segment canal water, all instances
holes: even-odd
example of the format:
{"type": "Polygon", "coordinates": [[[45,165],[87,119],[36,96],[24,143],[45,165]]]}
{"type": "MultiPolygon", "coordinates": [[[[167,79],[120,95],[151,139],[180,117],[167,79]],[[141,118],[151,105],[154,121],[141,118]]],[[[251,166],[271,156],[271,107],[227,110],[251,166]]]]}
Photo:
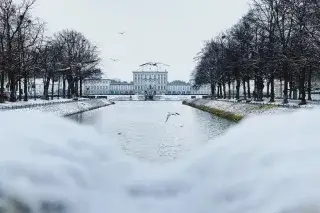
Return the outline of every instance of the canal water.
{"type": "Polygon", "coordinates": [[[119,101],[114,105],[99,109],[71,116],[71,119],[84,125],[91,125],[101,134],[106,138],[106,143],[108,140],[115,140],[127,155],[131,155],[145,161],[160,163],[167,162],[181,157],[190,151],[199,147],[207,143],[212,139],[224,133],[234,123],[185,105],[177,101],[160,101],[156,102],[134,101],[119,101]],[[176,116],[171,116],[165,123],[168,112],[176,112],[181,115],[176,116]]]}

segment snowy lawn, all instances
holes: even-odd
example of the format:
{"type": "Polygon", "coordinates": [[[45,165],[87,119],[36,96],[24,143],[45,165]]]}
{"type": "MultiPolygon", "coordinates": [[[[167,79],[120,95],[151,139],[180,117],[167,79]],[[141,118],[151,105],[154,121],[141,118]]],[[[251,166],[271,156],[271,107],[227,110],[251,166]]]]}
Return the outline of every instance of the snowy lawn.
{"type": "Polygon", "coordinates": [[[263,105],[261,104],[239,103],[235,101],[229,100],[231,101],[219,100],[201,99],[197,99],[195,100],[189,100],[186,102],[191,103],[192,103],[196,105],[204,106],[221,110],[232,113],[236,115],[245,116],[251,115],[272,114],[284,112],[292,112],[297,109],[295,108],[278,107],[277,105],[269,105],[267,104],[263,105]]]}
{"type": "Polygon", "coordinates": [[[255,213],[290,213],[311,212],[309,208],[315,208],[319,213],[320,195],[320,174],[318,170],[320,161],[320,147],[318,130],[320,115],[320,109],[302,109],[293,113],[277,115],[264,115],[245,119],[230,129],[227,134],[205,145],[200,150],[195,150],[186,158],[164,167],[141,163],[122,154],[116,138],[108,137],[103,138],[91,127],[79,125],[71,121],[53,115],[31,112],[12,111],[0,112],[0,117],[7,122],[0,122],[0,176],[1,206],[9,212],[22,212],[12,208],[23,208],[29,212],[112,213],[255,213]],[[19,206],[15,200],[19,200],[19,206]]]}
{"type": "Polygon", "coordinates": [[[62,104],[42,105],[29,108],[16,109],[13,111],[17,112],[21,112],[25,111],[28,112],[32,111],[39,112],[49,113],[60,116],[66,116],[72,114],[73,114],[100,107],[105,107],[103,106],[111,105],[111,102],[105,99],[87,99],[85,100],[75,101],[63,103],[62,104]]]}
{"type": "Polygon", "coordinates": [[[202,98],[202,95],[162,95],[161,97],[160,95],[160,100],[169,101],[180,101],[187,100],[191,99],[191,96],[195,96],[197,98],[202,98]]]}
{"type": "MultiPolygon", "coordinates": [[[[251,103],[247,103],[250,104],[256,104],[273,105],[278,106],[292,108],[290,107],[302,108],[319,107],[320,107],[320,101],[307,101],[307,103],[308,104],[299,106],[300,100],[287,100],[290,102],[287,104],[283,104],[283,100],[281,99],[275,99],[275,102],[271,103],[268,101],[270,100],[265,98],[263,101],[253,101],[252,99],[251,103]]],[[[239,102],[235,99],[216,99],[220,101],[221,101],[238,103],[239,102]]],[[[240,103],[246,103],[245,101],[241,101],[240,103]]]]}
{"type": "MultiPolygon", "coordinates": [[[[32,107],[42,105],[53,104],[57,104],[67,102],[71,102],[74,100],[70,99],[64,99],[62,98],[58,99],[56,98],[52,100],[44,100],[40,99],[34,100],[35,99],[30,99],[26,102],[23,101],[11,102],[0,103],[0,109],[10,108],[27,107],[32,107]]],[[[82,98],[78,100],[86,100],[82,98]]]]}

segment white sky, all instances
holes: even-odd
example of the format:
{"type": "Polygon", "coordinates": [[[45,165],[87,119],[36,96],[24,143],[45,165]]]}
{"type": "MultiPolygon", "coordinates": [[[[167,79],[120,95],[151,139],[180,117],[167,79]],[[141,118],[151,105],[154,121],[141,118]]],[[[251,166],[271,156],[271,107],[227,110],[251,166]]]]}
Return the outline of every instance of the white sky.
{"type": "Polygon", "coordinates": [[[193,58],[200,50],[204,41],[213,37],[223,30],[233,25],[245,14],[249,7],[248,0],[38,0],[34,9],[34,14],[44,20],[47,24],[47,29],[50,34],[65,28],[74,29],[81,32],[101,49],[103,70],[109,78],[120,78],[128,81],[132,81],[132,71],[137,70],[139,65],[149,61],[162,62],[170,65],[169,70],[169,80],[189,80],[191,72],[195,66],[193,58]],[[109,58],[121,59],[119,62],[112,62],[109,58]],[[126,31],[125,35],[118,35],[122,31],[126,31]]]}

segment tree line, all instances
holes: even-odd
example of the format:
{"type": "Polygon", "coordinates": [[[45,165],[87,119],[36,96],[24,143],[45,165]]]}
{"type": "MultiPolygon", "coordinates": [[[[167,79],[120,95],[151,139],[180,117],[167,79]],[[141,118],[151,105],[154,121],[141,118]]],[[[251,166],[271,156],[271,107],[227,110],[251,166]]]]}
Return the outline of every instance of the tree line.
{"type": "Polygon", "coordinates": [[[4,102],[6,97],[4,94],[5,90],[10,92],[8,100],[13,102],[19,100],[28,101],[30,95],[28,91],[35,91],[36,83],[36,79],[43,79],[43,99],[53,98],[54,92],[57,89],[59,94],[62,91],[61,97],[66,98],[78,97],[82,95],[82,85],[85,78],[100,78],[102,73],[99,68],[100,60],[98,47],[93,44],[81,33],[70,29],[66,29],[56,33],[51,37],[46,37],[45,23],[38,18],[32,15],[32,10],[35,4],[36,0],[22,0],[16,3],[12,0],[0,0],[0,102],[4,102]],[[59,86],[62,84],[62,88],[55,88],[55,84],[59,86]]]}
{"type": "Polygon", "coordinates": [[[258,102],[263,100],[265,86],[267,86],[267,95],[273,103],[275,100],[275,81],[281,81],[283,85],[283,103],[288,103],[288,98],[300,97],[300,104],[306,104],[306,99],[311,100],[312,82],[317,81],[320,75],[319,64],[320,53],[319,49],[320,45],[320,0],[252,0],[249,11],[233,26],[229,29],[220,33],[214,38],[205,42],[203,49],[199,52],[195,58],[197,64],[193,74],[196,87],[205,84],[211,84],[212,96],[222,98],[231,98],[231,84],[236,84],[236,99],[240,99],[240,89],[242,85],[243,95],[245,99],[254,97],[258,102]],[[250,88],[250,82],[254,81],[254,88],[250,88]]]}

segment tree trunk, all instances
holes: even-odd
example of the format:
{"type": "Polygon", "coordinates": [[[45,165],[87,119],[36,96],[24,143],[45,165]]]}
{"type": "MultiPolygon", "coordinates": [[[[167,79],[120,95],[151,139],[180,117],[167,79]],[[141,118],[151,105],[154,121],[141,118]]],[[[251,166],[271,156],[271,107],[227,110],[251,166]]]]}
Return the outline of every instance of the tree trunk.
{"type": "Polygon", "coordinates": [[[45,80],[44,84],[43,99],[45,100],[49,100],[49,91],[50,77],[47,77],[45,80]]]}
{"type": "Polygon", "coordinates": [[[28,101],[28,80],[27,71],[24,71],[24,101],[28,101]]]}
{"type": "Polygon", "coordinates": [[[290,74],[289,79],[289,84],[290,88],[289,95],[289,99],[294,99],[293,96],[293,92],[295,88],[295,86],[293,80],[293,74],[290,73],[289,76],[290,74]]]}
{"type": "Polygon", "coordinates": [[[1,76],[0,83],[1,81],[0,86],[0,103],[4,103],[5,102],[4,97],[4,80],[5,74],[4,70],[1,70],[1,76]]]}
{"type": "Polygon", "coordinates": [[[58,83],[58,95],[57,93],[58,99],[60,99],[60,86],[61,80],[61,76],[59,76],[58,83]]]}
{"type": "Polygon", "coordinates": [[[243,91],[244,99],[246,100],[247,99],[246,88],[246,81],[244,77],[242,80],[243,87],[243,91]]]}
{"type": "Polygon", "coordinates": [[[263,78],[260,76],[258,76],[257,79],[257,94],[256,92],[257,96],[257,101],[263,101],[263,97],[264,83],[263,78]]]}
{"type": "Polygon", "coordinates": [[[299,84],[299,89],[301,93],[301,100],[299,104],[300,105],[306,105],[306,100],[305,85],[305,79],[306,69],[304,66],[301,71],[300,79],[299,84]]]}
{"type": "Polygon", "coordinates": [[[18,98],[20,102],[22,99],[22,88],[21,83],[20,70],[19,73],[19,78],[18,83],[19,95],[18,98]]]}
{"type": "Polygon", "coordinates": [[[84,96],[83,95],[83,90],[82,92],[83,88],[83,84],[82,86],[83,82],[83,79],[80,75],[80,97],[84,96]]]}
{"type": "Polygon", "coordinates": [[[270,90],[271,88],[270,95],[270,102],[273,102],[271,103],[275,102],[275,95],[274,80],[274,76],[272,73],[270,80],[270,90]]]}
{"type": "MultiPolygon", "coordinates": [[[[3,94],[4,94],[4,82],[6,73],[5,72],[5,62],[6,58],[5,54],[2,54],[2,59],[1,57],[2,62],[0,64],[0,74],[1,72],[0,79],[0,95],[1,93],[0,99],[0,103],[4,103],[5,102],[3,94]]],[[[4,52],[4,41],[2,37],[1,40],[1,52],[4,52]]]]}
{"type": "Polygon", "coordinates": [[[34,74],[33,78],[33,82],[34,86],[33,91],[34,100],[36,101],[36,76],[35,72],[36,72],[34,69],[34,73],[32,74],[34,74]]]}
{"type": "Polygon", "coordinates": [[[219,98],[222,98],[223,97],[222,92],[222,85],[223,84],[219,83],[219,98]]]}
{"type": "Polygon", "coordinates": [[[223,98],[226,99],[226,86],[224,82],[223,81],[222,87],[223,85],[223,98]]]}
{"type": "Polygon", "coordinates": [[[267,84],[267,98],[269,98],[270,94],[270,82],[268,79],[267,84]]]}
{"type": "Polygon", "coordinates": [[[215,94],[215,84],[213,83],[211,83],[210,87],[211,85],[211,97],[214,98],[215,94]]]}
{"type": "Polygon", "coordinates": [[[311,101],[312,101],[311,93],[312,87],[312,73],[311,68],[309,68],[308,77],[308,89],[307,87],[308,95],[308,100],[311,101]]]}
{"type": "Polygon", "coordinates": [[[9,73],[10,88],[10,102],[15,102],[16,100],[16,87],[14,73],[13,73],[9,71],[10,75],[9,73]]]}
{"type": "Polygon", "coordinates": [[[228,99],[231,99],[231,82],[229,78],[228,85],[228,99]]]}
{"type": "Polygon", "coordinates": [[[240,89],[241,83],[240,79],[237,79],[236,82],[236,99],[239,100],[240,98],[240,89]]]}
{"type": "Polygon", "coordinates": [[[64,73],[62,78],[64,79],[62,79],[63,83],[63,97],[65,100],[66,96],[66,80],[65,75],[64,73]]]}
{"type": "Polygon", "coordinates": [[[70,99],[71,97],[72,92],[71,91],[71,86],[68,82],[67,94],[67,98],[70,99]]]}
{"type": "Polygon", "coordinates": [[[74,82],[75,84],[74,89],[75,87],[74,91],[75,89],[75,96],[78,97],[79,97],[79,91],[78,93],[79,87],[78,83],[79,81],[78,77],[76,77],[74,82]]]}
{"type": "Polygon", "coordinates": [[[71,75],[67,75],[68,89],[68,97],[69,99],[73,98],[74,94],[75,94],[74,87],[75,86],[74,83],[75,85],[74,80],[75,80],[71,75]]]}
{"type": "Polygon", "coordinates": [[[251,91],[250,84],[250,80],[248,77],[247,82],[247,88],[248,94],[248,98],[251,99],[251,91]]]}
{"type": "Polygon", "coordinates": [[[291,99],[293,99],[293,92],[294,88],[293,83],[291,80],[289,83],[290,88],[289,95],[290,100],[291,99]]]}
{"type": "Polygon", "coordinates": [[[220,91],[219,90],[219,86],[217,86],[217,98],[219,98],[220,91]]]}
{"type": "Polygon", "coordinates": [[[288,86],[289,78],[288,67],[286,63],[283,68],[284,74],[284,83],[283,98],[283,104],[288,104],[288,86]]]}
{"type": "Polygon", "coordinates": [[[51,100],[53,100],[54,96],[54,76],[52,76],[52,80],[51,91],[51,100]]]}
{"type": "Polygon", "coordinates": [[[16,90],[15,79],[16,81],[15,74],[15,70],[11,67],[13,63],[12,45],[11,34],[10,36],[11,28],[10,21],[8,17],[7,17],[5,21],[6,23],[6,37],[7,43],[6,41],[7,51],[7,58],[6,63],[7,61],[7,67],[8,79],[10,82],[10,100],[11,102],[15,102],[16,100],[16,90]]]}
{"type": "Polygon", "coordinates": [[[284,84],[283,97],[283,104],[288,104],[288,78],[285,76],[284,80],[284,84]]]}

